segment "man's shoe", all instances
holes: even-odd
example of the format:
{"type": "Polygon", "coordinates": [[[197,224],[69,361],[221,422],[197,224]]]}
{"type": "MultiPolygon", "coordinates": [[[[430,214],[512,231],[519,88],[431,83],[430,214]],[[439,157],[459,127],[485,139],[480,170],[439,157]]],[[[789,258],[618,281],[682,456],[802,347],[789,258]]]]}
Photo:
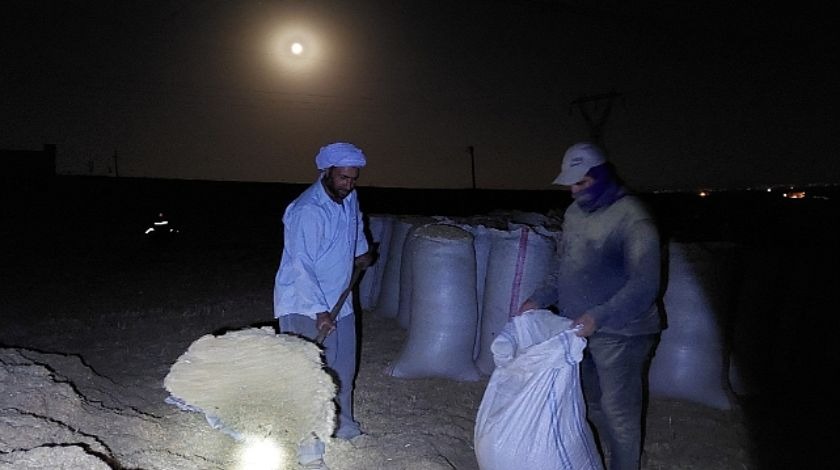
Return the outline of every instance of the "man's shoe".
{"type": "Polygon", "coordinates": [[[316,459],[318,460],[311,461],[305,464],[301,464],[300,468],[304,470],[329,470],[329,467],[324,463],[323,459],[316,459]]]}
{"type": "Polygon", "coordinates": [[[363,434],[358,426],[344,426],[336,431],[335,436],[336,438],[346,440],[350,440],[363,434]]]}
{"type": "Polygon", "coordinates": [[[325,464],[323,458],[325,451],[325,444],[313,433],[305,440],[298,445],[298,461],[300,468],[310,470],[329,470],[325,464]]]}

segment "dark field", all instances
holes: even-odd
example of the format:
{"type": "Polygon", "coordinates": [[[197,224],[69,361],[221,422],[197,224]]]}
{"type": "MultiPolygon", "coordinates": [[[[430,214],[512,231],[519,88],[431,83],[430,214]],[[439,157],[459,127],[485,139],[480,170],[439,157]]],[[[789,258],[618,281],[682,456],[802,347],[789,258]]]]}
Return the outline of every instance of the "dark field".
{"type": "MultiPolygon", "coordinates": [[[[785,199],[778,193],[744,191],[712,193],[709,197],[677,193],[644,195],[657,216],[665,239],[681,241],[730,241],[741,247],[733,263],[735,288],[719,320],[729,350],[743,367],[742,374],[751,382],[751,392],[737,397],[737,412],[742,414],[753,450],[755,468],[824,468],[833,443],[836,409],[833,385],[840,367],[840,350],[837,346],[839,283],[837,274],[840,191],[831,188],[809,189],[806,199],[785,199]]],[[[195,259],[195,254],[247,250],[251,257],[262,257],[258,267],[271,277],[282,249],[282,209],[306,186],[298,185],[70,177],[47,180],[4,182],[0,236],[6,247],[0,259],[4,284],[17,284],[22,272],[37,282],[37,271],[61,269],[61,263],[51,264],[49,260],[118,259],[115,263],[141,259],[176,263],[180,259],[195,259]],[[143,234],[161,211],[179,232],[171,237],[151,237],[143,234]]],[[[412,190],[360,187],[359,192],[363,211],[370,214],[470,216],[497,211],[517,211],[559,214],[570,201],[563,191],[412,190]]],[[[49,305],[50,292],[40,292],[42,305],[49,305]]],[[[270,290],[271,278],[260,280],[270,290]]],[[[3,311],[8,307],[5,297],[0,302],[3,311]]]]}

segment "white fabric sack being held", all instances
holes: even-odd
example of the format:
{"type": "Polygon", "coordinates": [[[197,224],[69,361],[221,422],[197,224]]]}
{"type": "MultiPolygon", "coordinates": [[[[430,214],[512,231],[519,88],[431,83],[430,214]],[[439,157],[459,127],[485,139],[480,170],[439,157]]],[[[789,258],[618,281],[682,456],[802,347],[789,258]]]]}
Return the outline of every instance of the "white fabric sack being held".
{"type": "Polygon", "coordinates": [[[558,316],[547,310],[536,310],[511,319],[492,343],[491,348],[496,366],[490,378],[477,414],[474,438],[476,456],[481,470],[504,470],[517,469],[540,470],[586,470],[603,468],[591,430],[586,420],[585,405],[579,380],[579,365],[587,342],[570,329],[572,320],[558,316]]]}

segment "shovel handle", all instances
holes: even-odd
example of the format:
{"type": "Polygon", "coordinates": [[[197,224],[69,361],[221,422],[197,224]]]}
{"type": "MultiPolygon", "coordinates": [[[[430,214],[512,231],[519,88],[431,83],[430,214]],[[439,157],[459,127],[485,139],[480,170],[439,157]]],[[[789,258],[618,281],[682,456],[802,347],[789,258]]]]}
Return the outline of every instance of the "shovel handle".
{"type": "MultiPolygon", "coordinates": [[[[341,294],[338,300],[330,312],[330,320],[334,322],[342,306],[346,300],[362,271],[362,269],[354,266],[354,267],[350,282],[346,289],[341,294]]],[[[321,329],[316,338],[316,343],[320,345],[328,335],[330,331],[329,329],[321,329]]]]}

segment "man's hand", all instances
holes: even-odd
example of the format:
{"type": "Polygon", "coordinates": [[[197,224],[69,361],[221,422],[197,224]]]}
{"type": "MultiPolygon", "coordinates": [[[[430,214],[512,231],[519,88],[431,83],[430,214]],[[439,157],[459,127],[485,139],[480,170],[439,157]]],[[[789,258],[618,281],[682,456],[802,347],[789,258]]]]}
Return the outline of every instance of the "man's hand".
{"type": "Polygon", "coordinates": [[[530,310],[538,309],[541,307],[537,303],[529,299],[522,303],[517,312],[515,312],[514,316],[518,316],[530,310]]]}
{"type": "Polygon", "coordinates": [[[330,317],[330,312],[322,312],[316,314],[316,328],[319,332],[324,331],[328,334],[332,332],[335,328],[335,323],[330,317]]]}
{"type": "Polygon", "coordinates": [[[363,270],[370,266],[374,262],[374,256],[370,251],[366,253],[355,258],[354,262],[354,266],[359,269],[363,270]]]}
{"type": "Polygon", "coordinates": [[[582,337],[587,337],[593,334],[597,327],[597,323],[594,317],[588,313],[585,313],[573,321],[573,327],[577,329],[577,336],[582,337]]]}

